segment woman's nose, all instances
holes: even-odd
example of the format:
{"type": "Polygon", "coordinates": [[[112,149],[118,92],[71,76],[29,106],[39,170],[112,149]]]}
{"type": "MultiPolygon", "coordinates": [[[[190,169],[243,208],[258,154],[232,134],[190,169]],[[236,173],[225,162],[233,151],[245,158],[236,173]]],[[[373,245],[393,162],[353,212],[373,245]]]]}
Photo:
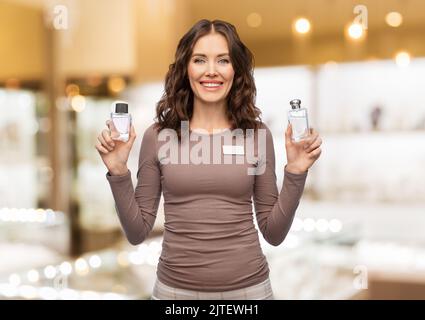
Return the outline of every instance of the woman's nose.
{"type": "Polygon", "coordinates": [[[215,66],[214,62],[210,62],[208,65],[207,73],[210,75],[215,75],[216,73],[215,66]]]}

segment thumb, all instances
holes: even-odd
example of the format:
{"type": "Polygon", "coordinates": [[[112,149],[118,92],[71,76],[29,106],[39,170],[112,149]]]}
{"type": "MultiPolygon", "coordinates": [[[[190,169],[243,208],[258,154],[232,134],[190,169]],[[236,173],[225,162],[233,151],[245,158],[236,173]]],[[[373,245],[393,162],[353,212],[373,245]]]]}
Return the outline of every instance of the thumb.
{"type": "Polygon", "coordinates": [[[130,143],[132,145],[134,142],[136,138],[136,133],[133,125],[131,125],[130,131],[130,135],[128,143],[130,143]]]}
{"type": "Polygon", "coordinates": [[[111,136],[112,138],[116,138],[120,137],[120,133],[116,131],[111,131],[111,136]]]}
{"type": "Polygon", "coordinates": [[[286,130],[285,133],[285,140],[286,144],[291,144],[292,142],[292,126],[289,122],[286,130]]]}

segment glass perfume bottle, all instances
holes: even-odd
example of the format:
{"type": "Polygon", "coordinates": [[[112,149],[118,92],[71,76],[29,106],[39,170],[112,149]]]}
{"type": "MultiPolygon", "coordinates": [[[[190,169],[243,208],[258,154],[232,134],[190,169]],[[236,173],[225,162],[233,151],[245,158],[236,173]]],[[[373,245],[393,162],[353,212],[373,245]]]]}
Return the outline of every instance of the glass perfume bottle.
{"type": "Polygon", "coordinates": [[[111,130],[112,134],[112,139],[121,141],[126,142],[129,140],[129,134],[131,126],[131,120],[132,122],[131,114],[128,113],[128,103],[119,101],[113,103],[111,115],[112,126],[111,130]],[[116,133],[119,133],[118,137],[116,133]]]}
{"type": "Polygon", "coordinates": [[[297,142],[305,138],[309,135],[309,131],[308,114],[306,108],[301,108],[301,100],[297,99],[290,100],[290,104],[292,109],[288,111],[288,120],[292,127],[292,140],[297,142]]]}

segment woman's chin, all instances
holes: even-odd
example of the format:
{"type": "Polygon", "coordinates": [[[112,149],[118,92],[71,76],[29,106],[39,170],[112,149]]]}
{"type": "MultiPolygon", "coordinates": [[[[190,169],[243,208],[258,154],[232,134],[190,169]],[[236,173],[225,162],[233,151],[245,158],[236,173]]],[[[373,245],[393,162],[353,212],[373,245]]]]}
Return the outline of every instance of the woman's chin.
{"type": "Polygon", "coordinates": [[[202,102],[207,103],[216,103],[220,102],[224,100],[224,98],[220,96],[218,97],[202,95],[199,97],[202,102]]]}

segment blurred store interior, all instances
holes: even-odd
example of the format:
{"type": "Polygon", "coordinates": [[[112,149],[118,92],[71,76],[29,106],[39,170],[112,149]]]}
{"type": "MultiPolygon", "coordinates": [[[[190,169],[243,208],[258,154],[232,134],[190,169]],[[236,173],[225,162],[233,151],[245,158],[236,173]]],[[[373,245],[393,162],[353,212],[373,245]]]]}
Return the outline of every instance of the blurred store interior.
{"type": "Polygon", "coordinates": [[[262,119],[272,130],[276,155],[277,183],[280,191],[286,157],[283,139],[290,99],[299,98],[308,109],[312,126],[318,130],[324,140],[322,156],[309,173],[304,194],[291,230],[283,244],[275,248],[260,238],[270,266],[272,285],[277,299],[425,299],[425,0],[293,0],[215,0],[0,0],[0,205],[0,299],[149,299],[160,252],[163,221],[162,200],[151,236],[141,245],[131,247],[122,233],[109,186],[105,177],[106,170],[94,146],[99,132],[104,128],[113,100],[128,100],[138,136],[130,155],[129,165],[134,182],[142,134],[155,118],[155,105],[163,93],[163,81],[180,38],[198,19],[223,19],[235,25],[241,38],[254,54],[258,106],[262,111],[262,119]]]}

